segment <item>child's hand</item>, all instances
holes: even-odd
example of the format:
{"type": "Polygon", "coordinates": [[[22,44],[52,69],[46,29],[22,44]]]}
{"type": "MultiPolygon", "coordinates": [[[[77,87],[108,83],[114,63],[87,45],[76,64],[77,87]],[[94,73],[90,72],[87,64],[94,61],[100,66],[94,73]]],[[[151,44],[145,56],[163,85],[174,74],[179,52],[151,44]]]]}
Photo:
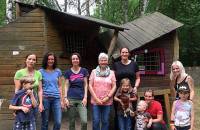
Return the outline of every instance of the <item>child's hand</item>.
{"type": "Polygon", "coordinates": [[[69,101],[66,97],[64,100],[64,105],[69,108],[70,104],[69,106],[69,101]]]}
{"type": "Polygon", "coordinates": [[[133,117],[137,114],[131,110],[130,111],[130,116],[133,117]]]}
{"type": "Polygon", "coordinates": [[[22,106],[21,109],[24,113],[28,113],[29,112],[29,108],[25,107],[22,106]]]}
{"type": "Polygon", "coordinates": [[[150,128],[152,124],[152,118],[148,119],[147,117],[148,123],[147,124],[147,128],[150,128]]]}
{"type": "Polygon", "coordinates": [[[28,89],[27,92],[26,90],[27,95],[33,96],[33,90],[28,89]]]}

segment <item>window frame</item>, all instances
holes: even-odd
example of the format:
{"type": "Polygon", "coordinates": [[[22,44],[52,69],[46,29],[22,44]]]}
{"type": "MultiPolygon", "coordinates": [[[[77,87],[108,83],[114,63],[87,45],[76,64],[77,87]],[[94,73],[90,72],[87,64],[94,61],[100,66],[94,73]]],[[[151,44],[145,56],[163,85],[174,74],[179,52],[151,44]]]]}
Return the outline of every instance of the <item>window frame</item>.
{"type": "MultiPolygon", "coordinates": [[[[154,52],[159,53],[160,57],[160,64],[159,62],[160,69],[159,71],[149,70],[139,70],[140,74],[145,75],[164,75],[165,73],[165,64],[164,53],[164,49],[162,48],[153,48],[151,49],[144,49],[136,51],[135,50],[132,54],[132,57],[135,57],[135,55],[137,55],[147,53],[147,54],[150,53],[154,52]]],[[[137,58],[136,58],[136,62],[137,62],[137,58]]]]}

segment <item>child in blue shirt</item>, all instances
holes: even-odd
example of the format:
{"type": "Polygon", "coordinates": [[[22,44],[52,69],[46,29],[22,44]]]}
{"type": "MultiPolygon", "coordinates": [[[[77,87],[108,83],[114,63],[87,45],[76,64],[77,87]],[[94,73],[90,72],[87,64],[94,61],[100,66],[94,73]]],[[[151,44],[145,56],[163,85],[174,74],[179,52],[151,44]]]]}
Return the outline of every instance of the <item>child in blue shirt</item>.
{"type": "Polygon", "coordinates": [[[33,77],[27,76],[26,76],[21,79],[20,80],[20,81],[22,85],[22,89],[17,91],[14,96],[12,100],[10,106],[9,104],[9,109],[14,110],[16,115],[15,117],[15,121],[13,130],[35,130],[35,123],[34,108],[37,107],[37,102],[36,100],[32,88],[33,90],[33,85],[34,81],[33,77]]]}

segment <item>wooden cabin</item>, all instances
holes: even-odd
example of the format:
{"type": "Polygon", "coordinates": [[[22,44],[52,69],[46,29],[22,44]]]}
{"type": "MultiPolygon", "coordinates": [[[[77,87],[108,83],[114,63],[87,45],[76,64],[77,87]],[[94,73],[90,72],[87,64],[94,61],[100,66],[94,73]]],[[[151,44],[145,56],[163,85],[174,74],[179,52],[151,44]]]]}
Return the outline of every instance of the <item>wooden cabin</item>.
{"type": "Polygon", "coordinates": [[[102,27],[114,30],[112,42],[115,41],[118,32],[124,30],[124,27],[119,26],[105,21],[90,17],[83,16],[65,13],[51,9],[47,7],[36,4],[32,5],[16,2],[16,19],[12,22],[0,28],[0,92],[0,96],[5,99],[4,103],[0,111],[0,122],[8,121],[13,119],[12,111],[9,111],[8,108],[9,101],[14,93],[14,85],[13,78],[16,71],[24,66],[25,56],[30,53],[35,53],[37,56],[37,68],[40,68],[43,55],[49,51],[53,52],[57,55],[58,59],[58,66],[63,71],[69,68],[70,62],[70,57],[71,53],[75,52],[79,52],[82,57],[82,65],[90,70],[96,67],[98,59],[97,58],[98,54],[103,51],[106,51],[104,47],[99,44],[99,35],[100,27],[102,27]]]}
{"type": "MultiPolygon", "coordinates": [[[[179,44],[177,32],[177,28],[181,27],[183,24],[176,21],[158,12],[146,15],[127,23],[121,26],[129,29],[122,32],[119,32],[117,41],[114,50],[111,54],[114,60],[119,60],[120,54],[119,49],[123,47],[127,47],[131,52],[131,59],[136,61],[138,63],[141,76],[141,82],[139,90],[139,96],[143,97],[143,92],[148,88],[154,89],[155,95],[157,95],[160,100],[160,96],[164,96],[164,101],[168,117],[169,117],[170,109],[169,97],[170,95],[170,87],[169,85],[170,81],[169,77],[170,71],[170,67],[173,61],[179,59],[179,44]]],[[[114,31],[109,31],[102,34],[101,38],[102,43],[107,47],[109,47],[108,41],[112,40],[111,39],[111,35],[114,31]]]]}

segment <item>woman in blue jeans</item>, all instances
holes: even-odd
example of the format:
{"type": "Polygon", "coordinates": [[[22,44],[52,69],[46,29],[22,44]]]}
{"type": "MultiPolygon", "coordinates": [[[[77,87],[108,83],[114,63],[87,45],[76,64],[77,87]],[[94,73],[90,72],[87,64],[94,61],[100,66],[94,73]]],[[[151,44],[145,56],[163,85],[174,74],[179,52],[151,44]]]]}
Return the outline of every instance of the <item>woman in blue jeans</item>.
{"type": "Polygon", "coordinates": [[[61,126],[61,119],[62,115],[61,106],[63,106],[62,99],[62,93],[61,78],[62,74],[60,69],[56,68],[57,64],[57,60],[56,56],[52,53],[46,53],[43,59],[42,65],[42,69],[40,69],[40,71],[42,75],[42,79],[43,95],[43,100],[44,110],[42,113],[42,121],[41,130],[48,130],[48,127],[50,110],[53,112],[54,122],[53,130],[60,130],[61,126]]]}
{"type": "Polygon", "coordinates": [[[89,90],[91,94],[91,101],[93,112],[93,130],[109,130],[109,120],[110,112],[113,101],[113,95],[116,89],[116,80],[114,72],[111,70],[110,69],[108,65],[108,55],[104,53],[100,53],[98,60],[99,64],[96,68],[97,69],[92,70],[89,80],[89,90]]]}
{"type": "Polygon", "coordinates": [[[65,72],[64,76],[66,80],[65,85],[65,103],[68,108],[69,124],[69,130],[75,130],[75,119],[76,111],[78,111],[80,117],[81,125],[81,130],[87,130],[87,110],[86,106],[87,104],[87,100],[88,82],[87,84],[88,71],[87,69],[80,66],[81,58],[79,53],[74,53],[71,55],[71,59],[72,67],[65,72]]]}

